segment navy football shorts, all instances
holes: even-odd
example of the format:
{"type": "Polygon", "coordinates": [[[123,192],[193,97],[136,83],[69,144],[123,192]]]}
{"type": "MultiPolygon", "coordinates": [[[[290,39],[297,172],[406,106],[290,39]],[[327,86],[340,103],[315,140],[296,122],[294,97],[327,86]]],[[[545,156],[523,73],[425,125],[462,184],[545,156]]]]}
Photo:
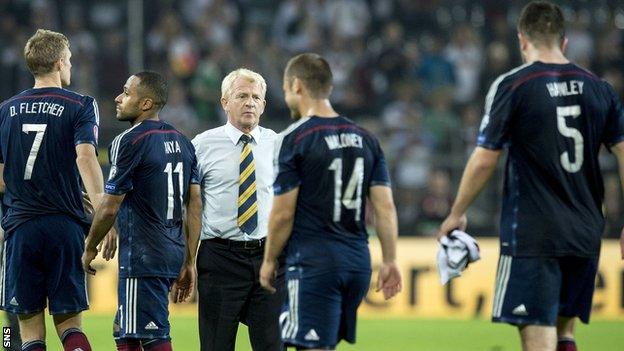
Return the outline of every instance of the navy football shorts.
{"type": "Polygon", "coordinates": [[[49,301],[49,314],[60,314],[75,313],[88,309],[88,300],[85,281],[85,273],[82,267],[81,258],[84,250],[85,230],[81,224],[70,217],[63,215],[46,215],[33,218],[6,233],[2,260],[3,262],[1,275],[0,304],[3,310],[18,314],[28,314],[43,311],[49,301]]]}
{"type": "Polygon", "coordinates": [[[301,277],[300,267],[289,267],[287,274],[287,286],[288,292],[280,317],[280,324],[282,331],[282,339],[286,345],[304,349],[334,349],[337,343],[342,339],[351,343],[355,343],[356,321],[356,315],[357,309],[369,288],[371,272],[332,272],[309,276],[301,277]]]}
{"type": "Polygon", "coordinates": [[[493,322],[503,322],[515,325],[535,325],[552,326],[556,325],[558,316],[567,317],[579,317],[582,322],[588,323],[592,305],[592,300],[598,263],[598,258],[567,257],[516,257],[501,255],[498,266],[492,316],[493,322]]]}
{"type": "Polygon", "coordinates": [[[168,319],[168,295],[171,287],[175,279],[171,278],[153,277],[142,277],[140,278],[120,278],[118,285],[118,308],[114,323],[114,331],[113,335],[115,339],[126,338],[149,339],[162,339],[169,338],[170,326],[168,319]]]}

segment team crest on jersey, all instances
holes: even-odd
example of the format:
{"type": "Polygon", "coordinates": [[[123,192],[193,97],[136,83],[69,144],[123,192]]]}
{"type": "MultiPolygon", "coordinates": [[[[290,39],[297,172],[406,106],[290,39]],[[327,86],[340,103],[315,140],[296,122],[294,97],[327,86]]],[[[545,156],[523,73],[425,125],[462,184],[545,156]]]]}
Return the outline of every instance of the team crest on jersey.
{"type": "Polygon", "coordinates": [[[93,128],[93,134],[95,138],[96,143],[98,142],[99,134],[99,129],[97,125],[94,125],[93,128]]]}
{"type": "Polygon", "coordinates": [[[114,165],[113,165],[110,170],[108,179],[109,181],[113,179],[117,172],[117,167],[114,165]]]}

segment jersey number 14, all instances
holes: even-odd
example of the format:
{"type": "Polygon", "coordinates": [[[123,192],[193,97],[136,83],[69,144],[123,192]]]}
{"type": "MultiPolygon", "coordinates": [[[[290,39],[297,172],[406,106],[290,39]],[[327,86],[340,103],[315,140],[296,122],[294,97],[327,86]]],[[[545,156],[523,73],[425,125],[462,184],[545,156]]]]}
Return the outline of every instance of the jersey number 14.
{"type": "Polygon", "coordinates": [[[364,173],[364,159],[361,157],[356,158],[352,173],[350,177],[343,195],[342,190],[342,176],[343,162],[342,158],[334,158],[328,169],[334,172],[334,199],[333,222],[339,222],[341,218],[341,214],[342,206],[350,210],[355,210],[355,221],[359,221],[361,216],[362,194],[362,188],[364,173]]]}

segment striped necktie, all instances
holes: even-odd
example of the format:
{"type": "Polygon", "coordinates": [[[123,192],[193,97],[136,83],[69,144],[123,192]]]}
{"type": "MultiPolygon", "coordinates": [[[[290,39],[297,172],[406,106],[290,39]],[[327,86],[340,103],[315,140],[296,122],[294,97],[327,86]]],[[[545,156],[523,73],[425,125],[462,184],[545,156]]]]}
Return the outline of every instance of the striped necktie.
{"type": "Polygon", "coordinates": [[[238,208],[238,217],[237,222],[240,229],[247,234],[251,234],[257,227],[257,198],[256,189],[255,162],[252,151],[250,142],[254,139],[248,134],[243,134],[240,139],[243,144],[242,151],[240,157],[240,166],[238,208]]]}

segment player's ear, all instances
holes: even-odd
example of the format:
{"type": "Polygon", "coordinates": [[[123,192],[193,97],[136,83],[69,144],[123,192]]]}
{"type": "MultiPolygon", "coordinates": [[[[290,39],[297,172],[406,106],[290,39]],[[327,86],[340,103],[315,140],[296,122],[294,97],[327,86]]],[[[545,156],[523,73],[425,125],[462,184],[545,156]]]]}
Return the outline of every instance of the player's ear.
{"type": "Polygon", "coordinates": [[[528,44],[528,40],[527,39],[522,33],[518,32],[517,37],[518,35],[519,44],[521,51],[525,51],[528,44]]]}
{"type": "Polygon", "coordinates": [[[292,91],[297,94],[301,94],[301,93],[303,89],[303,84],[301,80],[297,77],[295,77],[292,82],[292,91]]]}
{"type": "Polygon", "coordinates": [[[565,54],[568,44],[568,38],[564,36],[561,40],[560,43],[560,48],[562,52],[563,53],[565,54]]]}
{"type": "Polygon", "coordinates": [[[153,108],[154,107],[154,103],[152,99],[150,98],[144,98],[141,107],[143,111],[147,111],[153,108]]]}

